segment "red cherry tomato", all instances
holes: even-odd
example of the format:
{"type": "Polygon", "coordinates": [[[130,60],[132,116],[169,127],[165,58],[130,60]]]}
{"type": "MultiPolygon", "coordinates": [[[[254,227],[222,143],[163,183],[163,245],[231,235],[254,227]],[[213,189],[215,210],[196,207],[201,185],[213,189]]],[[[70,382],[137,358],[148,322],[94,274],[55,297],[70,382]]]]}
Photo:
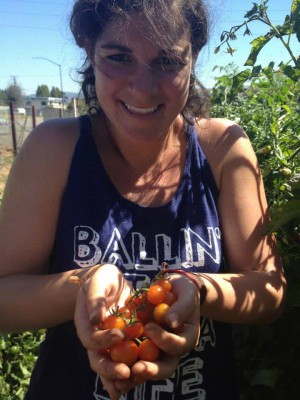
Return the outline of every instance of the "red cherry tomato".
{"type": "Polygon", "coordinates": [[[157,305],[154,310],[153,313],[154,320],[160,324],[166,323],[165,322],[165,317],[170,307],[168,304],[164,303],[161,303],[157,305]]]}
{"type": "Polygon", "coordinates": [[[165,297],[165,293],[166,293],[162,286],[160,286],[155,284],[155,285],[150,286],[150,287],[147,294],[147,298],[149,302],[156,305],[161,303],[163,302],[165,297]]]}
{"type": "Polygon", "coordinates": [[[142,336],[144,331],[144,327],[142,322],[138,320],[132,320],[134,321],[130,321],[130,322],[123,330],[126,337],[126,338],[131,339],[138,338],[142,336]]]}
{"type": "Polygon", "coordinates": [[[149,322],[151,321],[152,317],[152,310],[149,309],[149,307],[145,306],[142,307],[136,310],[136,315],[137,319],[138,319],[145,325],[149,322]]]}
{"type": "Polygon", "coordinates": [[[111,359],[115,362],[121,363],[125,363],[126,365],[130,366],[134,364],[138,358],[138,354],[139,352],[138,347],[134,341],[129,339],[126,339],[122,341],[118,343],[117,343],[110,348],[110,353],[111,359]]]}
{"type": "Polygon", "coordinates": [[[158,347],[148,338],[143,341],[140,344],[138,348],[138,355],[139,359],[146,361],[153,362],[157,360],[160,354],[160,351],[158,347]]]}

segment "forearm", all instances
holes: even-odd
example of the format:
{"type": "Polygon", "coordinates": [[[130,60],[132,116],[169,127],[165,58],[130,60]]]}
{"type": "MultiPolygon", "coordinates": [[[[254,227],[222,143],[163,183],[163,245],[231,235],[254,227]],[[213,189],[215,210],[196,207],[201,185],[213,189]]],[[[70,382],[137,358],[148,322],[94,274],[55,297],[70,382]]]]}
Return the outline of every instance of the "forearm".
{"type": "Polygon", "coordinates": [[[207,288],[207,294],[205,302],[201,308],[201,315],[220,321],[237,324],[246,323],[264,323],[271,322],[277,318],[281,314],[284,303],[286,284],[284,276],[276,272],[245,271],[240,273],[216,274],[200,274],[207,288]]]}
{"type": "Polygon", "coordinates": [[[0,279],[0,331],[13,332],[17,331],[32,330],[54,326],[68,321],[73,319],[76,299],[78,290],[78,285],[70,283],[70,277],[73,273],[80,275],[85,271],[77,270],[51,275],[39,275],[19,274],[7,276],[0,279]]]}

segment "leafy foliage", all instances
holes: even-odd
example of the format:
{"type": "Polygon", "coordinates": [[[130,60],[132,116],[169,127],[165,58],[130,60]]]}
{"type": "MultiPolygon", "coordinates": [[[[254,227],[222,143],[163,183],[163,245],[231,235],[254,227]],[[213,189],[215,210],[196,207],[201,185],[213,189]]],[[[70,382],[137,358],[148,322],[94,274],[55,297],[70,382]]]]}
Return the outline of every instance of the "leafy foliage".
{"type": "Polygon", "coordinates": [[[250,11],[244,15],[247,21],[223,33],[218,51],[222,45],[227,45],[229,49],[228,53],[235,54],[229,43],[236,34],[237,30],[246,27],[246,34],[250,33],[249,24],[254,20],[268,25],[270,29],[268,33],[253,40],[250,54],[244,65],[250,67],[238,73],[233,63],[225,69],[221,69],[212,93],[213,115],[227,117],[239,123],[247,132],[255,149],[262,171],[272,221],[268,229],[276,235],[288,283],[288,293],[285,310],[281,318],[273,324],[261,326],[236,327],[235,334],[238,353],[237,357],[239,376],[241,384],[241,400],[256,399],[282,399],[288,393],[290,399],[299,398],[300,388],[298,376],[300,364],[295,354],[300,354],[299,338],[300,328],[299,314],[300,300],[300,186],[300,122],[299,118],[300,106],[300,59],[295,56],[289,40],[293,34],[300,42],[300,0],[293,0],[291,7],[291,12],[285,19],[282,25],[274,26],[268,16],[267,1],[262,1],[260,5],[255,3],[250,11]],[[256,65],[257,55],[271,39],[277,40],[284,46],[291,58],[288,63],[280,63],[276,68],[273,62],[266,66],[256,65]]]}
{"type": "Polygon", "coordinates": [[[23,400],[27,389],[32,370],[37,358],[39,346],[44,336],[44,331],[39,331],[33,333],[29,332],[13,334],[0,334],[0,400],[23,400]]]}
{"type": "Polygon", "coordinates": [[[50,93],[48,85],[44,84],[37,86],[36,95],[38,97],[49,97],[50,95],[50,93]]]}

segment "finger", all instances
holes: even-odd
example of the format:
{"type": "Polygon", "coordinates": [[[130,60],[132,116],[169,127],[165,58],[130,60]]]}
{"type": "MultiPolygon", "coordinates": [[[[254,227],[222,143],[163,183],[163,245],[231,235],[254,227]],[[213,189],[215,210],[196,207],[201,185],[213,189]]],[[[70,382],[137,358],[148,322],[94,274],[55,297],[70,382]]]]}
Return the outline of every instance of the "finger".
{"type": "Polygon", "coordinates": [[[118,390],[117,389],[114,384],[114,381],[112,381],[102,376],[99,376],[104,388],[108,393],[111,400],[118,400],[120,397],[122,393],[118,390]]]}
{"type": "Polygon", "coordinates": [[[129,378],[131,373],[130,368],[126,364],[120,363],[116,363],[109,359],[101,355],[96,351],[92,351],[88,350],[88,356],[91,368],[100,376],[105,378],[111,381],[120,380],[124,380],[129,378]]]}
{"type": "Polygon", "coordinates": [[[90,320],[92,324],[98,324],[103,321],[107,313],[107,310],[112,306],[117,306],[119,301],[124,300],[130,294],[130,287],[120,271],[114,265],[106,264],[99,269],[85,284],[87,307],[90,320]]]}
{"type": "MultiPolygon", "coordinates": [[[[140,376],[146,380],[159,380],[166,379],[173,375],[178,365],[180,360],[180,356],[174,356],[164,355],[162,359],[153,363],[145,361],[139,361],[132,366],[132,373],[135,375],[140,376]]],[[[120,386],[121,382],[117,381],[116,386],[122,390],[120,386]]]]}
{"type": "Polygon", "coordinates": [[[102,284],[99,284],[100,276],[100,270],[85,284],[86,297],[86,301],[89,318],[91,324],[96,325],[103,321],[106,315],[108,307],[107,304],[107,293],[109,290],[105,284],[105,280],[102,281],[102,284]]]}
{"type": "Polygon", "coordinates": [[[84,291],[82,289],[78,295],[75,311],[74,319],[78,337],[79,337],[84,347],[88,349],[95,350],[109,347],[118,342],[124,339],[124,335],[121,331],[117,329],[107,330],[102,331],[95,328],[90,322],[86,304],[85,295],[84,291]]]}
{"type": "Polygon", "coordinates": [[[150,323],[145,326],[145,335],[149,337],[161,350],[168,354],[176,356],[180,356],[185,354],[191,351],[197,344],[199,339],[200,329],[200,324],[196,325],[189,323],[185,323],[183,324],[179,333],[175,333],[164,330],[161,326],[153,323],[150,323]]]}
{"type": "Polygon", "coordinates": [[[199,293],[194,283],[186,277],[182,276],[178,277],[175,276],[172,280],[173,287],[173,291],[177,297],[176,302],[171,305],[169,310],[166,316],[166,321],[172,329],[177,327],[189,319],[192,314],[197,310],[200,318],[200,298],[199,293]]]}

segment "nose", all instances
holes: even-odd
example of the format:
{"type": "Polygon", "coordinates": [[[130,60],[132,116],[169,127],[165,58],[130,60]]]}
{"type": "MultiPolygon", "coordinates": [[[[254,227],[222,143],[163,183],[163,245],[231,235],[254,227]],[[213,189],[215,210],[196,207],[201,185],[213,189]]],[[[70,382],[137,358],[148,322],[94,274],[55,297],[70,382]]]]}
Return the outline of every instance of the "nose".
{"type": "Polygon", "coordinates": [[[134,73],[130,76],[129,81],[129,90],[134,94],[143,98],[148,98],[154,96],[158,93],[159,85],[159,79],[153,68],[143,63],[139,63],[136,67],[134,73]]]}

